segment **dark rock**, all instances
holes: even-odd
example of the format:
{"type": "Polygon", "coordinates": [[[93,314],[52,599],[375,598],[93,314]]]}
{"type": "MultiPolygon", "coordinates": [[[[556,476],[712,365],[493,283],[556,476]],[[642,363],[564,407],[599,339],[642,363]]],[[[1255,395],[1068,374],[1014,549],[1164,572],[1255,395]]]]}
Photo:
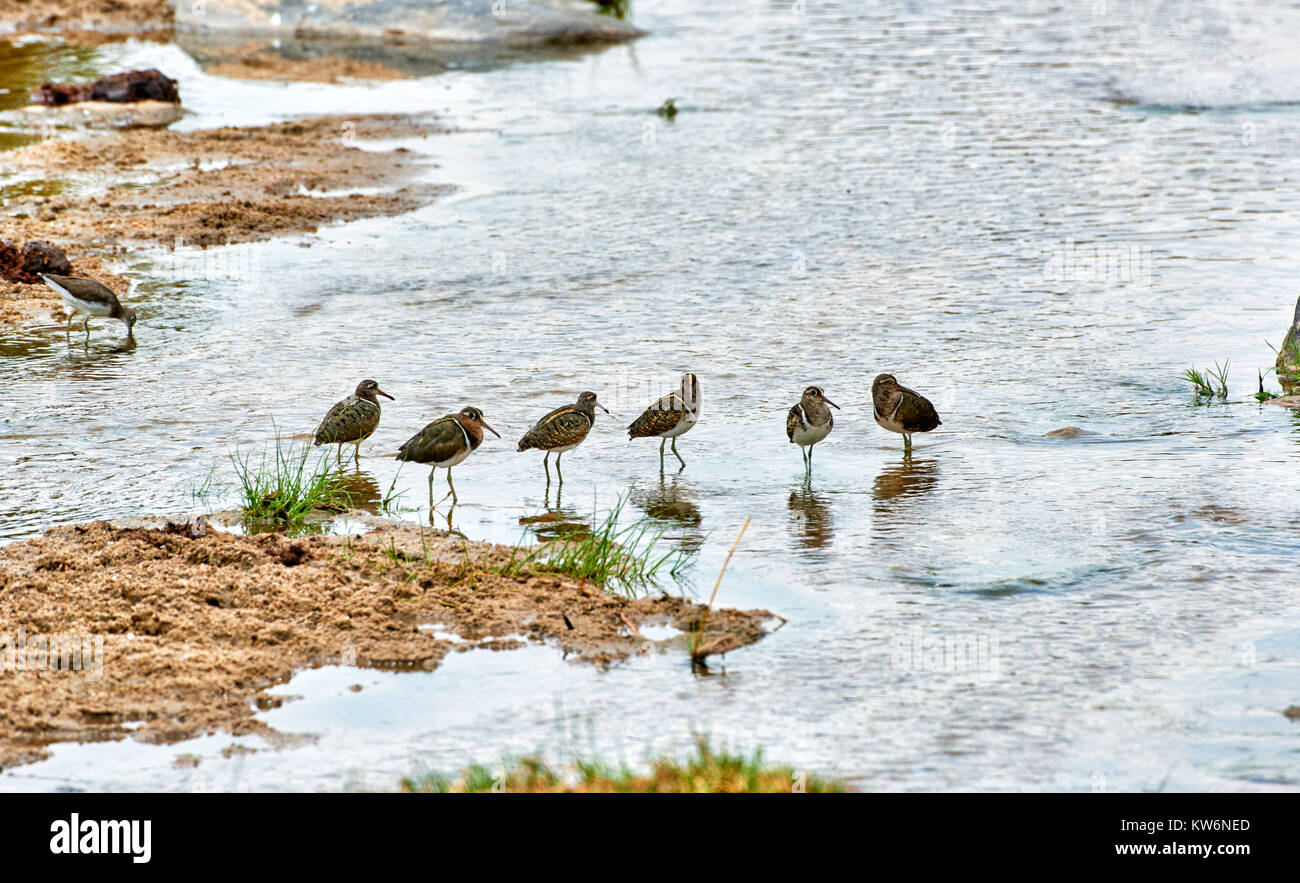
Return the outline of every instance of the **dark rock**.
{"type": "Polygon", "coordinates": [[[76,84],[59,84],[45,83],[32,93],[33,103],[56,106],[87,101],[101,101],[123,103],[151,100],[179,103],[180,99],[176,86],[176,82],[156,69],[146,69],[113,74],[88,83],[76,84]]]}
{"type": "Polygon", "coordinates": [[[60,248],[46,241],[30,241],[24,244],[21,253],[24,271],[36,281],[39,273],[52,273],[60,275],[70,275],[72,270],[70,262],[66,255],[60,248]]]}

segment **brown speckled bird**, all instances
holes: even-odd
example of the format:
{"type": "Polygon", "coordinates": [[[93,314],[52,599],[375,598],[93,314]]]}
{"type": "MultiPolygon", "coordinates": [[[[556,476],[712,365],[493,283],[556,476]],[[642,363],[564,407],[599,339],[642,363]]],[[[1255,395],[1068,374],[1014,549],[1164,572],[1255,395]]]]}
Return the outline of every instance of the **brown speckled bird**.
{"type": "Polygon", "coordinates": [[[930,432],[942,423],[931,402],[913,390],[899,384],[892,374],[881,374],[875,378],[872,389],[873,413],[875,420],[881,427],[904,436],[905,452],[911,449],[911,434],[917,432],[930,432]]]}
{"type": "Polygon", "coordinates": [[[392,396],[380,390],[377,382],[367,378],[358,385],[353,395],[337,403],[331,408],[315,431],[314,442],[316,446],[333,443],[338,444],[338,459],[341,464],[341,449],[343,443],[356,443],[355,460],[359,466],[359,445],[374,432],[380,420],[381,410],[376,396],[381,395],[392,400],[392,396]]]}
{"type": "Polygon", "coordinates": [[[695,373],[686,373],[682,378],[680,391],[662,397],[646,409],[628,428],[629,439],[648,437],[661,437],[660,457],[662,473],[663,467],[665,442],[672,439],[671,450],[684,468],[685,464],[676,447],[676,437],[686,433],[698,422],[701,404],[699,383],[695,373]]]}
{"type": "Polygon", "coordinates": [[[136,313],[132,308],[123,306],[114,292],[102,284],[92,279],[51,274],[39,274],[46,285],[60,295],[69,311],[66,334],[70,337],[70,331],[73,315],[78,312],[86,316],[83,326],[87,343],[89,338],[89,317],[107,317],[121,320],[126,326],[129,338],[136,320],[136,313]]]}
{"type": "Polygon", "coordinates": [[[786,422],[787,436],[790,442],[799,445],[805,461],[806,472],[811,472],[812,447],[826,438],[833,428],[833,416],[829,407],[840,407],[825,397],[823,388],[816,386],[809,386],[804,390],[800,403],[792,407],[788,413],[786,422]]]}
{"type": "Polygon", "coordinates": [[[500,437],[496,430],[486,424],[483,414],[478,408],[466,407],[457,414],[445,416],[428,424],[399,448],[397,459],[431,465],[429,477],[430,506],[433,507],[433,482],[437,467],[447,468],[449,491],[454,506],[458,501],[451,475],[451,469],[466,459],[483,442],[485,429],[500,437]]]}
{"type": "Polygon", "coordinates": [[[557,452],[557,474],[561,483],[563,479],[560,467],[560,455],[580,445],[593,426],[596,406],[609,414],[608,410],[598,403],[595,392],[582,392],[575,404],[557,408],[539,420],[519,441],[517,450],[521,452],[533,448],[541,449],[546,452],[543,461],[549,486],[550,480],[548,461],[550,452],[557,452]]]}

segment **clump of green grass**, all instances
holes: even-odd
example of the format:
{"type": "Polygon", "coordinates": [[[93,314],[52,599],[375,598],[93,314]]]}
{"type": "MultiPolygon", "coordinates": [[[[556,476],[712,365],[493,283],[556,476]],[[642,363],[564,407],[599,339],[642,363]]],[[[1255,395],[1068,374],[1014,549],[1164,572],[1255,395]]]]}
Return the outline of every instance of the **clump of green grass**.
{"type": "Polygon", "coordinates": [[[217,467],[215,462],[201,483],[191,486],[190,493],[192,499],[207,505],[210,499],[215,494],[220,492],[216,484],[216,475],[217,467]]]}
{"type": "Polygon", "coordinates": [[[326,454],[322,454],[314,465],[309,467],[312,449],[308,444],[285,443],[277,433],[273,457],[263,452],[255,465],[250,457],[232,453],[231,457],[240,485],[241,506],[247,519],[299,523],[311,510],[344,511],[351,506],[351,496],[345,488],[345,474],[333,469],[326,454]]]}
{"type": "Polygon", "coordinates": [[[528,757],[494,768],[479,764],[471,765],[454,777],[433,773],[401,780],[400,789],[406,793],[472,793],[495,792],[530,793],[839,793],[845,786],[833,780],[803,773],[789,766],[768,764],[760,748],[749,755],[713,749],[705,738],[698,737],[694,752],[683,761],[668,756],[653,760],[648,773],[638,773],[625,764],[614,765],[600,760],[575,759],[568,768],[559,771],[539,757],[528,757]]]}
{"type": "Polygon", "coordinates": [[[622,496],[600,522],[594,512],[589,529],[565,532],[525,553],[521,544],[516,546],[509,560],[497,569],[504,575],[513,577],[533,569],[560,573],[602,585],[607,589],[633,595],[657,583],[662,575],[677,577],[694,559],[696,552],[679,547],[663,550],[664,529],[648,516],[620,528],[619,519],[627,498],[622,496]]]}
{"type": "Polygon", "coordinates": [[[1263,387],[1263,380],[1262,371],[1258,371],[1259,377],[1259,382],[1258,391],[1252,396],[1260,402],[1265,402],[1278,397],[1276,394],[1266,392],[1263,387]]]}
{"type": "Polygon", "coordinates": [[[1192,384],[1195,398],[1218,398],[1225,401],[1228,394],[1227,380],[1230,360],[1226,360],[1221,367],[1216,360],[1214,369],[1199,370],[1194,367],[1188,369],[1184,374],[1182,379],[1192,384]]]}

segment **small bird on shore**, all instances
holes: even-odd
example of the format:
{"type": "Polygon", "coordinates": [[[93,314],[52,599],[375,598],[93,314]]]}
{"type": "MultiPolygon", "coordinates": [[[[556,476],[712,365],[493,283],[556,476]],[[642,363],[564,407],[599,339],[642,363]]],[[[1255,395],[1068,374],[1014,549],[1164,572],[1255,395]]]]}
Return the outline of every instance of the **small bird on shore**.
{"type": "Polygon", "coordinates": [[[575,405],[568,405],[555,409],[540,419],[519,441],[517,450],[521,452],[533,448],[545,450],[543,461],[549,487],[550,479],[548,461],[550,452],[557,452],[557,473],[559,481],[563,481],[559,456],[582,443],[593,426],[596,406],[609,413],[607,409],[600,405],[594,392],[582,392],[575,405]]]}
{"type": "Polygon", "coordinates": [[[41,273],[41,278],[45,284],[60,295],[69,312],[66,334],[69,338],[73,316],[79,312],[86,316],[83,326],[88,344],[89,336],[89,317],[106,317],[121,320],[126,326],[129,338],[136,320],[136,314],[133,308],[123,306],[114,292],[103,284],[92,279],[41,273]]]}
{"type": "Polygon", "coordinates": [[[700,391],[698,379],[692,372],[682,376],[680,393],[674,392],[662,397],[646,409],[628,428],[629,440],[646,437],[661,437],[660,457],[662,473],[663,468],[665,443],[671,439],[671,450],[684,468],[686,464],[676,449],[676,438],[690,430],[698,422],[700,410],[700,391]]]}
{"type": "Polygon", "coordinates": [[[437,467],[446,468],[449,490],[448,496],[452,497],[454,507],[458,501],[451,475],[451,469],[463,461],[480,446],[484,438],[483,429],[490,431],[499,438],[499,433],[485,422],[483,413],[475,407],[465,407],[458,414],[448,415],[431,422],[401,446],[396,456],[400,460],[430,465],[429,483],[430,507],[433,508],[433,482],[437,467]]]}
{"type": "Polygon", "coordinates": [[[786,423],[787,435],[790,442],[799,445],[805,461],[806,472],[811,472],[812,447],[827,437],[833,428],[833,416],[829,407],[839,408],[839,406],[827,399],[822,388],[817,386],[809,386],[804,390],[800,403],[792,407],[788,413],[786,423]]]}
{"type": "Polygon", "coordinates": [[[341,463],[341,448],[344,443],[355,443],[354,458],[359,467],[359,445],[374,432],[380,420],[381,409],[376,397],[381,395],[393,400],[392,396],[382,391],[374,379],[366,379],[359,383],[353,395],[335,404],[327,413],[314,433],[314,446],[333,443],[338,444],[338,462],[341,463]]]}
{"type": "Polygon", "coordinates": [[[930,401],[913,390],[900,385],[892,374],[881,374],[875,378],[872,389],[873,413],[876,422],[883,428],[903,435],[905,444],[904,450],[909,451],[911,447],[911,435],[916,432],[930,432],[942,423],[934,407],[930,401]]]}

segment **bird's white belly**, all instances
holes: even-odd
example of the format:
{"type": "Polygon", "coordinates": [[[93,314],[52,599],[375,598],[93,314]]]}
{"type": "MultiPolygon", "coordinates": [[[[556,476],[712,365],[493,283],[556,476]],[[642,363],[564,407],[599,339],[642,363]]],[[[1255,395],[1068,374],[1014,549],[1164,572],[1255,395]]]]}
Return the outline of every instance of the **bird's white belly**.
{"type": "Polygon", "coordinates": [[[435,466],[449,469],[464,461],[471,453],[468,449],[464,449],[448,460],[434,464],[435,466]]]}
{"type": "Polygon", "coordinates": [[[60,294],[63,301],[69,310],[95,317],[105,317],[110,315],[111,307],[105,304],[91,303],[78,299],[60,287],[60,294]]]}
{"type": "Polygon", "coordinates": [[[556,448],[546,449],[548,453],[554,453],[561,454],[569,451],[577,447],[581,442],[556,448]]]}
{"type": "Polygon", "coordinates": [[[825,439],[831,430],[831,425],[827,423],[822,425],[805,426],[801,424],[795,428],[792,441],[801,446],[815,445],[825,439]]]}
{"type": "Polygon", "coordinates": [[[677,425],[671,429],[659,434],[660,438],[674,438],[683,434],[690,430],[699,421],[699,416],[698,412],[685,412],[683,419],[679,421],[677,425]]]}
{"type": "Polygon", "coordinates": [[[883,428],[890,431],[901,434],[907,434],[902,426],[888,417],[886,417],[873,407],[873,415],[878,425],[883,428]]]}

